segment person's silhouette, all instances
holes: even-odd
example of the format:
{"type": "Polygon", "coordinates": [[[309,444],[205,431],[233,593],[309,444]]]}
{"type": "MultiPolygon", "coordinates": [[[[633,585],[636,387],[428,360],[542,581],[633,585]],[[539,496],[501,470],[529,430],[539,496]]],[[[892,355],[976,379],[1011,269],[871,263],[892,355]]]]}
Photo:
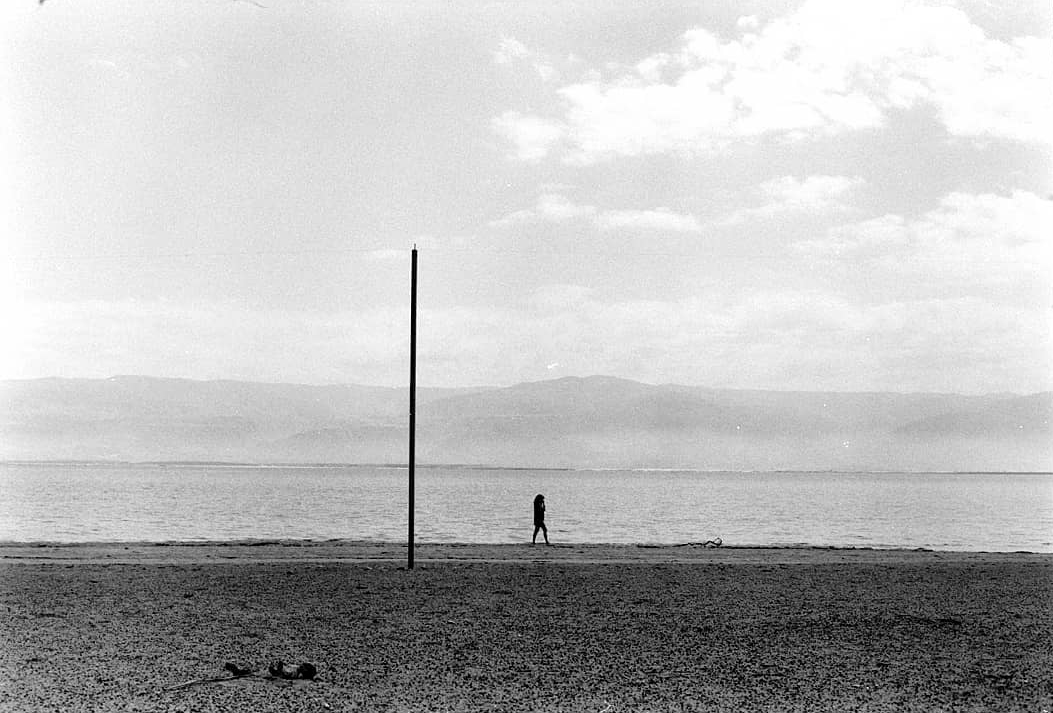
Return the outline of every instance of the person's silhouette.
{"type": "Polygon", "coordinates": [[[532,544],[536,544],[536,538],[539,530],[543,532],[546,545],[550,544],[548,539],[547,528],[545,522],[545,499],[542,494],[538,494],[533,501],[533,510],[534,530],[532,540],[532,544]]]}

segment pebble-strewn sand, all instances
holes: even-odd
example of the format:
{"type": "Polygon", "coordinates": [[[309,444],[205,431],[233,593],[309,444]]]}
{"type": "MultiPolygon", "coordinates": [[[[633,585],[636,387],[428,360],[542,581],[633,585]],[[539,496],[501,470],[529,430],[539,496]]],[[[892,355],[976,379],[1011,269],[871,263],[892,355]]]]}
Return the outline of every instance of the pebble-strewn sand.
{"type": "Polygon", "coordinates": [[[296,711],[300,710],[693,711],[846,711],[1053,711],[1053,555],[607,546],[421,546],[415,570],[405,571],[403,546],[337,542],[183,546],[120,545],[60,547],[0,545],[0,710],[296,711]],[[314,662],[320,671],[317,682],[276,682],[253,678],[168,691],[164,688],[200,677],[222,676],[225,661],[262,668],[279,656],[289,663],[314,662]]]}

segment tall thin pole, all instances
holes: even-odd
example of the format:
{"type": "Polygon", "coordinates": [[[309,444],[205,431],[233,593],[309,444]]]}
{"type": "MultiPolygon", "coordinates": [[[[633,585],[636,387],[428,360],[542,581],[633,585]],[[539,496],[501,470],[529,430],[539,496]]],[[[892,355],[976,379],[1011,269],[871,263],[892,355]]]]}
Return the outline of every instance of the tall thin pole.
{"type": "Polygon", "coordinates": [[[410,330],[410,374],[409,397],[409,442],[408,465],[408,558],[407,569],[414,569],[414,512],[415,440],[416,353],[417,272],[417,250],[414,244],[411,255],[411,307],[410,330]]]}

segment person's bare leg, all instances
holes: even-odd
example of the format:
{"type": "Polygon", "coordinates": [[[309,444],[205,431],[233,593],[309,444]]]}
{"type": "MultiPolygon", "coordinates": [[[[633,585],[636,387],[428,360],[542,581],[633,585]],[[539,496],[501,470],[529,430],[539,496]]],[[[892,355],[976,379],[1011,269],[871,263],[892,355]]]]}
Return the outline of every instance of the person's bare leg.
{"type": "MultiPolygon", "coordinates": [[[[547,531],[547,527],[545,525],[541,525],[541,528],[543,532],[546,546],[547,545],[551,544],[549,542],[547,531]]],[[[535,535],[536,537],[536,533],[535,531],[535,535]]]]}
{"type": "MultiPolygon", "coordinates": [[[[541,526],[535,526],[532,539],[532,544],[536,544],[536,537],[538,533],[538,532],[541,528],[541,526]]],[[[546,537],[547,539],[547,535],[546,533],[546,537]]]]}

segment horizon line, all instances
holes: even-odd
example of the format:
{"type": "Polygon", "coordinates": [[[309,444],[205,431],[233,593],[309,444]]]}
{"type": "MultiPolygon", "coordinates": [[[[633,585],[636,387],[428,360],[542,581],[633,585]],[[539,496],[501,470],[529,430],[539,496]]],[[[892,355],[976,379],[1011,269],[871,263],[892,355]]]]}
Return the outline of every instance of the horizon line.
{"type": "MultiPolygon", "coordinates": [[[[625,382],[657,388],[668,388],[679,387],[703,390],[761,393],[800,394],[874,395],[891,394],[904,396],[921,395],[944,396],[958,396],[970,398],[997,396],[1030,396],[1053,393],[1053,388],[1025,392],[1015,391],[967,392],[910,390],[906,391],[862,389],[857,390],[803,389],[798,388],[790,389],[706,385],[668,381],[656,383],[607,374],[591,374],[586,376],[572,375],[515,382],[507,385],[493,385],[427,386],[418,384],[418,389],[441,390],[500,390],[529,385],[565,381],[607,380],[625,382]]],[[[116,374],[104,377],[62,376],[49,376],[0,379],[0,384],[7,383],[43,381],[89,381],[98,382],[136,379],[158,381],[175,381],[205,384],[220,384],[224,383],[317,388],[361,388],[399,391],[408,390],[408,386],[395,386],[371,384],[359,382],[323,382],[313,383],[293,381],[278,381],[223,377],[219,378],[202,378],[175,376],[158,376],[143,374],[116,374]]]]}
{"type": "MultiPolygon", "coordinates": [[[[635,467],[521,466],[463,463],[417,463],[415,467],[440,470],[480,470],[548,472],[617,472],[640,473],[778,474],[901,475],[1053,475],[1053,471],[1033,470],[949,470],[925,469],[916,470],[892,469],[783,468],[761,469],[740,469],[685,467],[635,467]]],[[[369,468],[399,470],[408,469],[408,463],[332,462],[266,462],[190,460],[54,459],[0,459],[0,465],[96,465],[180,467],[260,468],[326,469],[331,468],[369,468]]]]}

